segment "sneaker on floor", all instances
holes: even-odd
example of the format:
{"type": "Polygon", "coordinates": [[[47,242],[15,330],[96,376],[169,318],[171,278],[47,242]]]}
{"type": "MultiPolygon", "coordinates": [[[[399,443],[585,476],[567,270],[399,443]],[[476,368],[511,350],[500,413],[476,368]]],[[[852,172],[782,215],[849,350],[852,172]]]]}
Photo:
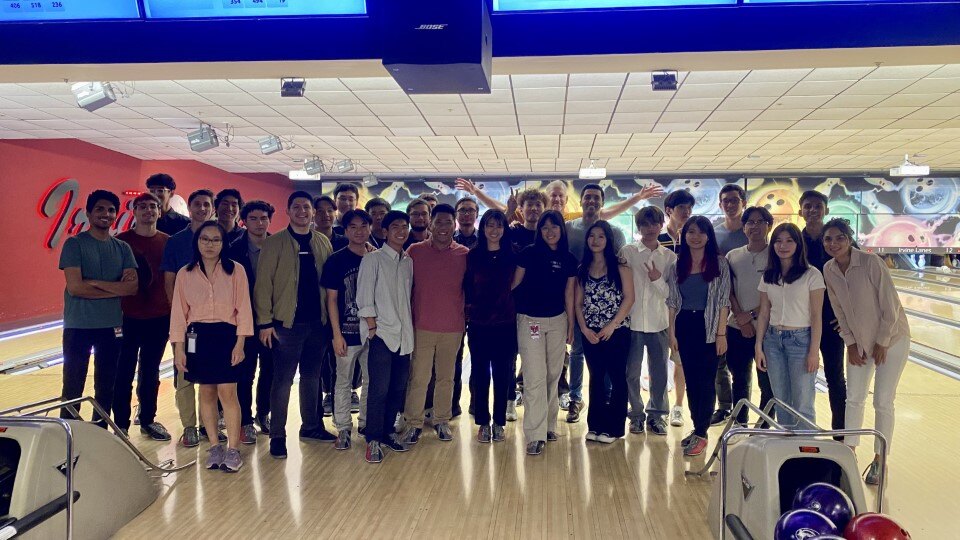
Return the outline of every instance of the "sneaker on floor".
{"type": "Polygon", "coordinates": [[[287,459],[286,437],[275,437],[270,439],[270,455],[276,459],[287,459]]]}
{"type": "Polygon", "coordinates": [[[196,427],[186,427],[180,439],[180,444],[187,448],[199,446],[199,435],[198,431],[196,427]]]}
{"type": "Polygon", "coordinates": [[[351,431],[348,429],[339,431],[335,444],[335,450],[348,450],[351,446],[351,431]]]}
{"type": "Polygon", "coordinates": [[[638,419],[630,419],[629,432],[633,434],[640,434],[644,433],[644,422],[638,419]]]}
{"type": "Polygon", "coordinates": [[[618,438],[613,436],[606,433],[601,433],[597,435],[597,442],[608,444],[615,442],[618,438]]]}
{"type": "Polygon", "coordinates": [[[322,401],[323,415],[325,417],[331,417],[333,414],[334,404],[333,393],[329,393],[324,396],[322,401]]]}
{"type": "Polygon", "coordinates": [[[439,439],[440,440],[446,442],[452,441],[454,437],[448,423],[442,423],[435,426],[435,430],[439,439]]]}
{"type": "Polygon", "coordinates": [[[689,457],[698,456],[706,450],[708,443],[707,439],[699,436],[695,436],[685,448],[684,446],[683,455],[689,457]]]}
{"type": "Polygon", "coordinates": [[[227,448],[220,468],[225,472],[234,473],[239,471],[243,465],[243,461],[239,449],[227,448]]]}
{"type": "Polygon", "coordinates": [[[365,426],[358,426],[357,430],[359,435],[365,435],[365,426]]]}
{"type": "Polygon", "coordinates": [[[269,436],[270,432],[270,419],[269,415],[260,415],[256,417],[255,422],[261,433],[265,435],[269,436]]]}
{"type": "Polygon", "coordinates": [[[481,443],[490,443],[492,440],[492,431],[490,425],[481,425],[478,430],[477,441],[481,443]]]}
{"type": "Polygon", "coordinates": [[[505,433],[504,426],[500,426],[495,424],[492,428],[492,440],[495,442],[501,442],[505,440],[505,433]]]}
{"type": "Polygon", "coordinates": [[[652,420],[648,420],[646,426],[649,432],[659,436],[663,436],[667,435],[667,428],[665,420],[661,417],[658,417],[652,420]]]}
{"type": "Polygon", "coordinates": [[[300,429],[299,436],[301,440],[328,442],[335,441],[338,437],[328,431],[321,426],[311,430],[300,429]]]}
{"type": "Polygon", "coordinates": [[[404,444],[412,446],[418,444],[423,429],[419,428],[410,427],[405,431],[400,438],[400,441],[404,444]]]}
{"type": "Polygon", "coordinates": [[[142,434],[156,441],[167,441],[171,440],[171,436],[165,427],[160,422],[154,422],[145,426],[141,425],[140,430],[142,434]]]}
{"type": "Polygon", "coordinates": [[[133,420],[133,425],[135,425],[139,426],[140,422],[139,418],[141,410],[141,404],[140,406],[139,402],[135,408],[133,420]]]}
{"type": "Polygon", "coordinates": [[[688,446],[691,442],[695,436],[695,432],[691,431],[682,439],[681,440],[681,446],[684,447],[688,446]]]}
{"type": "Polygon", "coordinates": [[[391,435],[384,441],[380,443],[381,447],[387,448],[395,452],[405,452],[409,450],[409,448],[399,440],[395,435],[391,435]]]}
{"type": "Polygon", "coordinates": [[[583,400],[571,400],[569,405],[567,409],[568,411],[566,418],[566,423],[577,423],[580,418],[580,414],[584,407],[583,400]]]}
{"type": "Polygon", "coordinates": [[[564,393],[559,396],[559,405],[560,409],[567,410],[569,407],[571,400],[569,393],[564,393]]]}
{"type": "Polygon", "coordinates": [[[360,409],[360,404],[361,404],[359,396],[356,391],[351,391],[351,396],[350,413],[359,413],[360,409]]]}
{"type": "Polygon", "coordinates": [[[526,455],[540,455],[544,449],[545,443],[544,441],[534,441],[526,444],[526,455]]]}
{"type": "Polygon", "coordinates": [[[868,467],[864,472],[864,480],[866,484],[871,485],[879,485],[880,481],[880,471],[881,469],[879,461],[875,460],[868,467]]]}
{"type": "Polygon", "coordinates": [[[730,411],[721,409],[714,411],[711,417],[710,421],[710,425],[720,425],[725,423],[730,416],[730,411]]]}
{"type": "Polygon", "coordinates": [[[382,462],[383,458],[383,452],[380,446],[380,443],[376,441],[372,441],[368,443],[365,454],[365,458],[366,462],[371,463],[378,463],[382,462]]]}
{"type": "Polygon", "coordinates": [[[586,441],[590,441],[595,442],[597,441],[598,434],[594,431],[588,431],[586,434],[585,439],[586,441]]]}
{"type": "Polygon", "coordinates": [[[521,389],[518,389],[516,392],[514,401],[516,406],[519,407],[523,406],[523,393],[521,389]]]}
{"type": "Polygon", "coordinates": [[[557,433],[552,431],[548,431],[547,434],[547,441],[550,442],[556,442],[558,439],[558,435],[557,433]]]}
{"type": "Polygon", "coordinates": [[[514,401],[508,401],[506,411],[506,420],[512,422],[518,420],[518,416],[516,408],[517,403],[514,401]]]}
{"type": "Polygon", "coordinates": [[[397,415],[394,424],[394,432],[399,433],[403,431],[405,423],[403,418],[402,413],[397,413],[397,415]]]}
{"type": "Polygon", "coordinates": [[[122,434],[123,436],[124,437],[129,439],[129,430],[125,428],[118,428],[115,431],[116,434],[122,434]]]}
{"type": "MultiPolygon", "coordinates": [[[[222,444],[227,442],[227,435],[223,432],[221,428],[218,427],[218,432],[217,434],[218,442],[222,444]]],[[[199,436],[205,439],[207,438],[207,432],[205,427],[199,427],[199,436]]]]}
{"type": "Polygon", "coordinates": [[[206,468],[212,470],[219,470],[224,460],[224,447],[219,444],[215,446],[211,446],[208,450],[208,454],[206,464],[206,468]]]}
{"type": "Polygon", "coordinates": [[[222,411],[219,411],[218,422],[217,424],[218,430],[222,430],[226,429],[226,422],[222,411]]]}
{"type": "Polygon", "coordinates": [[[670,425],[675,427],[679,427],[683,426],[684,422],[683,411],[681,406],[676,405],[671,408],[670,415],[670,425]]]}
{"type": "Polygon", "coordinates": [[[257,440],[257,430],[253,424],[242,425],[240,440],[241,444],[250,445],[256,444],[257,440]]]}

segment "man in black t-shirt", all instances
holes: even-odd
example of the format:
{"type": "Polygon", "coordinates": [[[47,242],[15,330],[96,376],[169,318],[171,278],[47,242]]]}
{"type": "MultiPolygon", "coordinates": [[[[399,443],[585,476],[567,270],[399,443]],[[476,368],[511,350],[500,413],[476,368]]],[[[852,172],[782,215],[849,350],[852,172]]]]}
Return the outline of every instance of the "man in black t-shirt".
{"type": "Polygon", "coordinates": [[[513,223],[510,227],[509,238],[516,251],[533,244],[536,237],[536,226],[547,204],[546,195],[540,190],[533,188],[522,190],[517,196],[517,201],[520,212],[523,217],[523,223],[513,223]]]}
{"type": "Polygon", "coordinates": [[[333,351],[336,358],[336,378],[334,393],[334,424],[338,432],[335,448],[339,450],[350,449],[352,421],[350,414],[352,401],[351,389],[355,367],[358,362],[363,375],[363,387],[358,424],[362,430],[365,418],[368,376],[367,371],[367,360],[368,346],[362,338],[361,323],[356,302],[357,282],[360,264],[367,251],[366,243],[370,236],[372,218],[364,210],[349,210],[343,216],[344,233],[349,243],[347,247],[335,253],[325,263],[321,281],[326,290],[326,301],[333,337],[333,351]]]}
{"type": "Polygon", "coordinates": [[[191,225],[190,218],[178,213],[171,208],[171,201],[176,189],[176,184],[174,180],[170,175],[163,173],[157,173],[149,177],[146,181],[146,186],[148,191],[158,197],[161,202],[161,215],[157,222],[157,230],[171,236],[181,231],[191,225]]]}

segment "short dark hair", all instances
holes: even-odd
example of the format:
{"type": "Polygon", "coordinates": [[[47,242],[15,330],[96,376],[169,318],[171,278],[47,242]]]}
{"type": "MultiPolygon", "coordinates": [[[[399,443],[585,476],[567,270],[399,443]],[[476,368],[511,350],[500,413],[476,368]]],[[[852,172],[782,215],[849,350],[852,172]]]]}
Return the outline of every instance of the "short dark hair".
{"type": "Polygon", "coordinates": [[[773,225],[774,220],[772,215],[767,208],[760,206],[752,206],[745,209],[742,215],[741,220],[742,224],[746,224],[752,213],[759,213],[761,217],[769,226],[773,225]]]}
{"type": "Polygon", "coordinates": [[[232,197],[236,198],[238,202],[238,206],[243,207],[244,202],[240,193],[238,189],[232,188],[226,188],[217,193],[214,202],[214,208],[218,207],[221,202],[227,197],[232,197]]]}
{"type": "Polygon", "coordinates": [[[200,240],[202,232],[208,228],[216,228],[221,235],[222,242],[219,257],[219,261],[224,272],[228,275],[232,275],[235,267],[235,262],[226,256],[227,246],[227,234],[224,228],[215,221],[206,221],[193,234],[192,245],[193,249],[193,253],[191,261],[186,267],[188,272],[193,270],[199,266],[201,272],[204,271],[202,256],[199,247],[200,240]]]}
{"type": "Polygon", "coordinates": [[[449,214],[453,218],[455,218],[455,211],[454,207],[449,205],[450,204],[442,203],[434,207],[431,214],[431,219],[433,219],[440,214],[449,214]]]}
{"type": "Polygon", "coordinates": [[[725,184],[721,189],[719,193],[719,197],[722,197],[726,193],[732,192],[736,192],[741,200],[746,203],[747,199],[745,190],[741,186],[737,184],[725,184]]]}
{"type": "Polygon", "coordinates": [[[472,197],[466,196],[457,200],[454,206],[454,209],[459,209],[460,205],[466,203],[472,203],[476,205],[479,210],[479,203],[472,197]]]}
{"type": "Polygon", "coordinates": [[[214,193],[208,189],[198,189],[190,194],[187,201],[188,205],[192,203],[192,201],[198,197],[203,196],[208,196],[213,202],[214,197],[214,193]]]}
{"type": "Polygon", "coordinates": [[[517,194],[517,201],[518,207],[522,207],[527,200],[536,200],[541,202],[545,208],[548,204],[548,200],[544,192],[536,188],[527,188],[517,194]]]}
{"type": "Polygon", "coordinates": [[[268,218],[272,220],[275,210],[274,205],[262,200],[254,200],[248,202],[243,205],[240,211],[240,216],[242,220],[246,220],[250,212],[255,211],[263,211],[268,214],[268,218]]]}
{"type": "Polygon", "coordinates": [[[588,183],[581,188],[580,195],[581,200],[584,194],[587,190],[597,190],[600,192],[601,200],[602,202],[605,198],[604,189],[598,184],[592,183],[588,183]]]}
{"type": "Polygon", "coordinates": [[[824,194],[818,191],[814,190],[807,190],[801,194],[798,202],[801,206],[804,200],[808,198],[816,198],[822,201],[825,207],[829,205],[829,201],[828,197],[824,194]]]}
{"type": "Polygon", "coordinates": [[[146,179],[146,185],[148,189],[152,186],[160,186],[173,191],[176,189],[176,182],[171,175],[164,173],[157,173],[150,176],[146,179]]]}
{"type": "Polygon", "coordinates": [[[679,189],[668,194],[664,201],[664,208],[667,209],[673,208],[680,205],[689,204],[693,207],[696,202],[692,194],[687,190],[683,189],[679,189]]]}
{"type": "Polygon", "coordinates": [[[356,184],[341,182],[336,185],[333,191],[333,197],[335,198],[341,193],[345,191],[353,192],[359,200],[359,190],[356,184]]]}
{"type": "Polygon", "coordinates": [[[356,218],[361,218],[366,225],[371,225],[373,221],[372,217],[365,210],[355,209],[345,212],[341,219],[341,225],[345,228],[356,218]]]}
{"type": "Polygon", "coordinates": [[[635,215],[635,223],[638,228],[647,224],[656,224],[662,226],[665,221],[664,213],[657,206],[645,206],[647,207],[640,208],[635,215]]]}
{"type": "Polygon", "coordinates": [[[430,193],[421,194],[418,198],[428,202],[433,201],[431,202],[438,203],[439,199],[434,194],[430,193]]]}
{"type": "Polygon", "coordinates": [[[336,210],[336,204],[333,198],[327,195],[322,195],[317,197],[313,201],[314,209],[319,210],[320,202],[326,202],[330,204],[336,210]]]}
{"type": "Polygon", "coordinates": [[[425,205],[430,209],[430,206],[428,202],[422,198],[417,198],[408,203],[406,209],[406,213],[409,213],[414,206],[425,205]]]}
{"type": "Polygon", "coordinates": [[[295,199],[300,198],[305,198],[313,203],[313,196],[309,193],[305,191],[299,190],[294,192],[288,197],[287,208],[289,209],[295,199]]]}
{"type": "Polygon", "coordinates": [[[380,206],[385,207],[388,211],[391,210],[391,206],[389,202],[382,198],[378,197],[374,197],[366,202],[364,206],[364,210],[369,213],[372,208],[380,206]]]}
{"type": "Polygon", "coordinates": [[[85,209],[88,214],[92,212],[97,202],[101,200],[105,200],[112,203],[117,211],[120,212],[120,200],[118,196],[112,192],[106,190],[98,189],[95,190],[87,197],[85,209]]]}
{"type": "Polygon", "coordinates": [[[387,213],[382,222],[381,226],[385,229],[389,229],[390,225],[395,221],[401,220],[409,224],[409,216],[404,212],[397,210],[392,210],[387,213]]]}
{"type": "Polygon", "coordinates": [[[158,197],[152,193],[146,192],[147,193],[142,193],[135,198],[132,203],[134,207],[141,202],[148,201],[156,203],[158,206],[162,204],[161,203],[158,197]]]}

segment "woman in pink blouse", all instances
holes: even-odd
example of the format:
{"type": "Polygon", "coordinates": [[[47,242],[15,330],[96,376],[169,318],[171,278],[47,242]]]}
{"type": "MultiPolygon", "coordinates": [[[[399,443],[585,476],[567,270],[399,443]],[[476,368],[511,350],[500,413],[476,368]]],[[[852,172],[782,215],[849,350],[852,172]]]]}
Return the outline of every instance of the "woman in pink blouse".
{"type": "Polygon", "coordinates": [[[239,450],[241,415],[236,388],[240,373],[236,366],[243,360],[245,337],[253,334],[253,324],[247,277],[243,267],[221,257],[226,231],[213,221],[205,223],[194,233],[194,261],[179,270],[176,278],[171,313],[170,336],[176,368],[184,373],[186,379],[200,385],[200,414],[211,445],[206,468],[237,472],[243,465],[239,450]],[[217,439],[217,399],[222,403],[228,438],[228,446],[225,450],[217,439]]]}
{"type": "MultiPolygon", "coordinates": [[[[864,252],[854,247],[854,232],[846,220],[838,218],[825,223],[823,231],[823,243],[826,253],[834,258],[823,267],[826,286],[840,326],[840,334],[847,347],[847,380],[846,427],[853,430],[862,427],[865,403],[871,378],[875,378],[873,399],[876,429],[884,435],[889,445],[892,441],[895,418],[894,402],[897,387],[909,353],[910,331],[907,319],[888,270],[878,255],[864,252]]],[[[866,483],[871,484],[880,483],[879,440],[875,445],[876,456],[866,472],[866,483]]],[[[846,437],[845,442],[854,448],[859,444],[859,436],[846,437]]]]}

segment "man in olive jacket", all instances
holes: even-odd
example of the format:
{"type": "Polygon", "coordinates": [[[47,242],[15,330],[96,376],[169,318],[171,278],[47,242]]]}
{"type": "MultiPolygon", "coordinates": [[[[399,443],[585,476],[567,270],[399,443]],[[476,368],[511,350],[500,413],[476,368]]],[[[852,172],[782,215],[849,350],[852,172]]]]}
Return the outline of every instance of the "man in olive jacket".
{"type": "Polygon", "coordinates": [[[323,265],[332,252],[332,246],[325,236],[311,228],[315,213],[311,194],[299,190],[289,196],[287,210],[290,224],[286,229],[265,239],[259,258],[254,295],[254,305],[261,343],[274,351],[274,374],[271,389],[271,403],[270,454],[277,459],[287,458],[286,427],[290,393],[298,365],[300,374],[299,389],[302,424],[299,433],[301,440],[332,441],[336,437],[326,430],[318,410],[321,359],[331,340],[324,330],[327,318],[324,289],[319,285],[323,265]]]}

